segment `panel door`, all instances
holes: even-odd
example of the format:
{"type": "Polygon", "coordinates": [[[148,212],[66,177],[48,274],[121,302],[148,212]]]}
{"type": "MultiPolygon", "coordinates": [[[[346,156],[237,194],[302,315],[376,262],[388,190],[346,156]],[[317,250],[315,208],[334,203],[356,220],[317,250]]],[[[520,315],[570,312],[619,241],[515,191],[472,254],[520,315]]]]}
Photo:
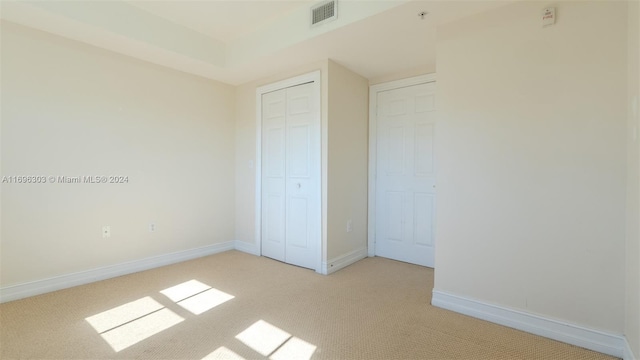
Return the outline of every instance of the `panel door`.
{"type": "Polygon", "coordinates": [[[428,83],[377,93],[377,127],[376,222],[375,251],[376,255],[415,264],[433,267],[434,260],[435,180],[434,138],[435,132],[435,83],[428,83]]]}
{"type": "Polygon", "coordinates": [[[315,268],[318,261],[317,253],[321,239],[321,218],[320,181],[321,177],[320,150],[320,123],[319,110],[313,98],[314,94],[313,83],[286,88],[286,197],[285,258],[287,263],[309,268],[315,268]]]}
{"type": "Polygon", "coordinates": [[[318,261],[318,252],[321,236],[320,133],[320,112],[314,97],[316,95],[313,83],[309,83],[276,91],[263,95],[262,104],[262,254],[273,259],[308,268],[315,269],[318,261]]]}
{"type": "Polygon", "coordinates": [[[286,90],[283,89],[262,95],[262,200],[261,218],[262,227],[261,231],[262,255],[281,261],[285,261],[286,177],[285,167],[286,153],[286,90]]]}

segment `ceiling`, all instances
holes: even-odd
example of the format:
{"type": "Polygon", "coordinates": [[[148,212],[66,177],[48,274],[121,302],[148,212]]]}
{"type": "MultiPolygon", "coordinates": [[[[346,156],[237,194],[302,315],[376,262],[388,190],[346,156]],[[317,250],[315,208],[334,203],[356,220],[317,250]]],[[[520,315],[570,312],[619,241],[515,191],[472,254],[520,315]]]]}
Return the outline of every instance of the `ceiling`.
{"type": "Polygon", "coordinates": [[[438,25],[503,5],[511,1],[407,0],[338,0],[338,19],[316,27],[309,27],[309,11],[315,0],[280,1],[276,0],[202,0],[198,1],[176,0],[153,1],[149,0],[122,1],[118,0],[89,2],[83,1],[3,1],[0,15],[2,19],[32,27],[168,67],[231,84],[237,85],[285,71],[290,68],[329,58],[369,79],[422,67],[435,65],[436,29],[438,25]],[[424,11],[429,13],[422,19],[418,14],[424,11]]]}
{"type": "Polygon", "coordinates": [[[300,1],[275,1],[271,0],[249,1],[232,0],[228,1],[215,0],[207,1],[154,1],[128,1],[128,3],[153,14],[190,28],[212,38],[228,43],[252,32],[261,27],[265,26],[301,6],[308,6],[310,0],[300,1]]]}

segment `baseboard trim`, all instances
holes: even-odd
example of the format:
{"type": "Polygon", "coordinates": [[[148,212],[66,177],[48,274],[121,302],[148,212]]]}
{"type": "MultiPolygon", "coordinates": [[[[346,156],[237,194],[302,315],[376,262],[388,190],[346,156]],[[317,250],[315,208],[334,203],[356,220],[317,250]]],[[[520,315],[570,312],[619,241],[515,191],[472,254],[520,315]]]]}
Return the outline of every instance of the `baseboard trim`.
{"type": "Polygon", "coordinates": [[[260,252],[258,247],[256,244],[243,241],[239,240],[235,240],[234,245],[235,243],[235,249],[239,251],[247,253],[253,255],[260,256],[260,252]]]}
{"type": "Polygon", "coordinates": [[[603,353],[617,357],[623,357],[625,339],[623,335],[613,334],[589,328],[512,309],[482,302],[477,300],[455,295],[433,289],[432,305],[438,307],[527,332],[603,353]]]}
{"type": "Polygon", "coordinates": [[[166,254],[98,268],[49,278],[0,288],[0,303],[16,300],[45,293],[90,283],[115,277],[151,269],[222,252],[235,249],[235,245],[233,241],[229,241],[198,248],[166,254]]]}
{"type": "Polygon", "coordinates": [[[640,357],[636,356],[633,352],[627,338],[625,336],[624,343],[623,347],[624,346],[622,359],[625,360],[636,360],[640,359],[640,357]]]}
{"type": "Polygon", "coordinates": [[[361,248],[332,259],[326,262],[322,262],[321,271],[322,274],[327,275],[335,272],[356,262],[367,257],[367,248],[361,248]]]}

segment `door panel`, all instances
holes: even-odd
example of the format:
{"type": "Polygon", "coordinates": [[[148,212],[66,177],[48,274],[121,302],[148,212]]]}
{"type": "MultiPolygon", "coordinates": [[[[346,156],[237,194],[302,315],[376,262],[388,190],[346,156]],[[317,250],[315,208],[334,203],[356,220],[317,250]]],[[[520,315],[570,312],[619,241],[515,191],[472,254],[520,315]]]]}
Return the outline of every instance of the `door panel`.
{"type": "MultiPolygon", "coordinates": [[[[289,103],[288,109],[289,115],[306,114],[311,112],[312,110],[311,104],[312,102],[308,94],[297,92],[290,91],[289,94],[288,105],[289,103]]],[[[304,84],[299,86],[305,86],[304,84]]]]}
{"type": "Polygon", "coordinates": [[[310,174],[309,168],[310,162],[310,152],[311,142],[309,125],[301,125],[293,126],[289,127],[288,140],[287,148],[292,150],[288,152],[289,158],[288,175],[292,177],[309,178],[310,174]]]}
{"type": "Polygon", "coordinates": [[[435,94],[431,93],[427,93],[423,94],[419,94],[415,96],[416,105],[415,108],[416,113],[428,112],[435,111],[435,94]]]}
{"type": "Polygon", "coordinates": [[[415,127],[415,137],[414,141],[415,145],[415,175],[423,177],[433,176],[434,157],[433,144],[434,146],[433,140],[434,128],[433,124],[419,123],[415,127]]]}
{"type": "Polygon", "coordinates": [[[312,269],[317,266],[319,256],[318,251],[321,239],[320,154],[320,119],[319,108],[313,98],[316,94],[313,82],[280,90],[262,95],[263,108],[262,179],[263,183],[262,230],[262,255],[282,261],[312,269]]]}
{"type": "Polygon", "coordinates": [[[287,160],[287,197],[288,201],[286,226],[286,262],[296,265],[314,269],[318,261],[318,250],[321,239],[321,231],[320,164],[320,120],[319,111],[313,98],[314,94],[313,83],[286,88],[287,103],[286,110],[287,144],[286,152],[287,160]]]}
{"type": "Polygon", "coordinates": [[[390,175],[393,174],[402,174],[405,168],[404,164],[405,150],[405,130],[404,126],[389,126],[388,131],[387,150],[388,148],[386,173],[390,175]]]}
{"type": "Polygon", "coordinates": [[[404,195],[402,192],[393,192],[391,191],[387,193],[387,224],[388,228],[387,237],[389,240],[402,241],[403,236],[404,210],[403,212],[404,203],[403,199],[404,195]]]}
{"type": "Polygon", "coordinates": [[[284,176],[285,165],[284,160],[285,153],[284,140],[284,133],[285,131],[284,126],[273,125],[265,130],[266,134],[265,139],[268,156],[265,158],[266,162],[267,176],[270,179],[283,178],[284,176]]]}
{"type": "Polygon", "coordinates": [[[385,110],[384,111],[388,117],[398,116],[406,114],[406,99],[398,98],[397,98],[388,102],[387,106],[385,106],[385,110]]]}
{"type": "Polygon", "coordinates": [[[377,93],[377,119],[376,200],[375,251],[376,255],[426,266],[433,266],[434,243],[435,173],[434,141],[435,135],[435,83],[428,83],[377,93]]]}
{"type": "Polygon", "coordinates": [[[263,95],[262,100],[263,105],[262,162],[262,231],[262,255],[281,261],[285,261],[285,216],[286,212],[285,171],[285,91],[281,90],[263,95]]]}
{"type": "Polygon", "coordinates": [[[434,206],[434,199],[433,194],[419,193],[414,194],[414,223],[415,229],[414,233],[415,239],[415,244],[419,245],[432,246],[433,244],[433,222],[434,218],[433,214],[434,206]]]}
{"type": "Polygon", "coordinates": [[[265,240],[274,243],[281,243],[284,238],[284,196],[276,194],[272,194],[267,197],[267,202],[265,207],[267,210],[267,214],[265,224],[267,230],[265,240]]]}
{"type": "Polygon", "coordinates": [[[308,245],[309,236],[307,226],[308,221],[307,217],[308,207],[309,205],[307,199],[303,197],[292,197],[289,202],[288,207],[290,214],[287,230],[287,246],[294,246],[300,248],[307,248],[309,244],[308,245]]]}

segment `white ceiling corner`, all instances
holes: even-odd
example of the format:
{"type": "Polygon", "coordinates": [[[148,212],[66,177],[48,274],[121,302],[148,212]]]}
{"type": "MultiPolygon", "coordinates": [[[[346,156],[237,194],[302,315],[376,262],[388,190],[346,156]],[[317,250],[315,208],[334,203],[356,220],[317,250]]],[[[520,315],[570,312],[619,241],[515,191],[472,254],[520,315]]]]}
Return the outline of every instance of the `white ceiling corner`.
{"type": "Polygon", "coordinates": [[[204,1],[192,1],[188,0],[174,1],[129,0],[128,3],[152,14],[159,16],[228,44],[265,26],[288,14],[297,8],[311,4],[313,0],[284,0],[280,1],[266,0],[244,0],[224,1],[220,0],[204,1]]]}
{"type": "Polygon", "coordinates": [[[85,1],[1,1],[0,18],[83,42],[161,65],[235,85],[247,82],[314,61],[331,58],[368,79],[435,63],[435,45],[437,24],[503,5],[509,1],[353,0],[339,0],[339,19],[314,28],[309,27],[309,10],[316,0],[279,1],[275,0],[166,0],[162,1],[144,0],[83,2],[85,1]],[[429,15],[422,21],[417,14],[421,11],[428,11],[429,15]]]}

